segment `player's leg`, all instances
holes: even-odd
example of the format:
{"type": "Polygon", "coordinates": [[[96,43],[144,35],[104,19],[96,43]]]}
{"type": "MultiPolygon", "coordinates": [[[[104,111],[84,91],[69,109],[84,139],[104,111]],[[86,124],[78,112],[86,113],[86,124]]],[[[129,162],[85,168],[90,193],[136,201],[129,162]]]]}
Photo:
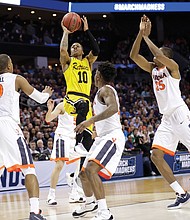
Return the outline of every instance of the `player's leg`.
{"type": "Polygon", "coordinates": [[[47,199],[47,204],[50,205],[57,205],[55,192],[57,183],[58,183],[60,173],[63,168],[64,164],[64,161],[60,160],[56,161],[56,163],[51,175],[51,178],[50,187],[47,199]]]}
{"type": "Polygon", "coordinates": [[[85,195],[86,200],[85,204],[82,205],[75,210],[72,214],[74,218],[78,218],[84,216],[89,212],[96,212],[98,208],[98,206],[96,202],[94,197],[92,187],[91,189],[91,184],[87,176],[85,171],[81,171],[80,174],[80,178],[82,185],[83,190],[85,195]]]}
{"type": "MultiPolygon", "coordinates": [[[[85,204],[77,208],[72,214],[74,218],[77,218],[85,215],[89,212],[92,212],[97,211],[98,207],[95,201],[94,194],[93,196],[93,191],[91,187],[91,184],[86,174],[85,169],[86,166],[88,162],[88,158],[86,158],[84,162],[82,170],[79,175],[86,200],[85,204]]],[[[93,150],[93,145],[92,148],[91,150],[93,150]]]]}
{"type": "Polygon", "coordinates": [[[38,219],[44,220],[47,218],[44,218],[41,214],[41,210],[39,208],[39,184],[36,175],[35,170],[36,169],[28,167],[30,168],[22,169],[22,171],[25,177],[25,186],[27,190],[29,198],[30,208],[30,215],[29,220],[33,220],[38,219]]]}
{"type": "Polygon", "coordinates": [[[56,186],[58,182],[61,170],[62,170],[66,159],[67,161],[69,157],[67,148],[65,148],[67,142],[66,137],[60,134],[55,134],[54,139],[53,148],[51,156],[51,160],[56,162],[53,170],[51,176],[50,187],[47,199],[46,201],[48,205],[53,205],[51,206],[57,205],[56,197],[55,192],[56,190],[56,186]]]}
{"type": "Polygon", "coordinates": [[[171,169],[167,162],[165,161],[164,157],[165,153],[161,150],[156,148],[152,150],[151,159],[159,171],[161,175],[165,178],[168,183],[170,184],[176,181],[176,178],[175,178],[171,169]]]}
{"type": "Polygon", "coordinates": [[[74,203],[78,202],[80,203],[85,202],[85,198],[83,189],[82,188],[81,182],[79,177],[80,165],[80,159],[75,162],[76,163],[76,167],[75,171],[73,175],[73,176],[72,178],[70,173],[68,176],[69,181],[71,178],[72,180],[72,184],[67,184],[70,185],[71,189],[71,193],[69,195],[69,201],[70,203],[74,203]]]}
{"type": "MultiPolygon", "coordinates": [[[[73,106],[75,106],[77,115],[76,120],[76,125],[80,124],[81,122],[86,120],[86,117],[88,113],[89,109],[89,101],[81,99],[80,101],[76,102],[77,103],[73,106]]],[[[77,134],[76,137],[76,145],[81,142],[83,137],[83,133],[79,134],[77,134]]]]}
{"type": "Polygon", "coordinates": [[[172,125],[170,128],[170,125],[164,121],[163,120],[157,131],[154,138],[153,143],[153,149],[152,153],[151,158],[153,162],[159,171],[160,173],[166,180],[170,185],[171,188],[175,191],[177,196],[176,201],[172,204],[168,206],[168,209],[176,209],[181,207],[190,198],[189,194],[185,192],[185,191],[177,181],[170,167],[164,158],[164,154],[167,153],[173,155],[174,155],[175,150],[176,150],[179,139],[178,139],[177,135],[174,134],[172,130],[173,130],[172,125]]]}
{"type": "Polygon", "coordinates": [[[93,218],[91,219],[95,220],[99,220],[103,219],[107,220],[114,219],[113,215],[112,214],[108,208],[105,196],[105,193],[102,181],[99,175],[100,175],[105,178],[110,178],[114,174],[116,170],[122,155],[123,149],[124,151],[125,139],[123,133],[121,130],[116,130],[113,132],[108,134],[101,138],[99,143],[97,145],[97,153],[95,149],[90,158],[92,159],[90,160],[85,170],[88,178],[90,181],[93,192],[98,204],[98,214],[93,218]]]}

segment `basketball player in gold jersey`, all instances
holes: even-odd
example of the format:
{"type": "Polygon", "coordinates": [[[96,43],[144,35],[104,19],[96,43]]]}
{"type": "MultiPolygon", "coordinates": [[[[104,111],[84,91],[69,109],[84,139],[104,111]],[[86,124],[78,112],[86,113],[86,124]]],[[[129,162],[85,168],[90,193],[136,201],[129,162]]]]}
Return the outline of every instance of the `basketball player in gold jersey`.
{"type": "MultiPolygon", "coordinates": [[[[82,45],[79,43],[73,43],[70,49],[70,57],[68,51],[68,36],[71,32],[63,25],[63,21],[61,24],[63,31],[63,35],[60,46],[60,60],[65,78],[67,87],[66,94],[64,101],[64,107],[66,112],[71,115],[76,115],[76,123],[77,125],[83,121],[92,117],[92,113],[90,99],[90,93],[92,81],[92,65],[96,60],[100,51],[96,40],[93,36],[89,29],[87,19],[84,15],[81,19],[83,21],[84,31],[87,36],[88,36],[92,49],[87,56],[83,57],[84,54],[82,45]]],[[[76,134],[76,152],[82,142],[87,151],[89,150],[92,143],[92,126],[86,129],[82,134],[76,134]]]]}

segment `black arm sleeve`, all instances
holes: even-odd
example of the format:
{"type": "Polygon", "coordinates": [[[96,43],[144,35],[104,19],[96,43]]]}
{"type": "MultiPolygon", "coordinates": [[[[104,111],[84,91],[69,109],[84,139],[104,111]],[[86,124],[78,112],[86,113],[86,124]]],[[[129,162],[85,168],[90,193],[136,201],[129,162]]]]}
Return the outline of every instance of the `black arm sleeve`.
{"type": "Polygon", "coordinates": [[[90,41],[90,42],[92,49],[92,53],[94,56],[98,56],[98,55],[100,52],[99,46],[96,40],[92,34],[89,29],[84,32],[87,34],[87,35],[90,41]]]}

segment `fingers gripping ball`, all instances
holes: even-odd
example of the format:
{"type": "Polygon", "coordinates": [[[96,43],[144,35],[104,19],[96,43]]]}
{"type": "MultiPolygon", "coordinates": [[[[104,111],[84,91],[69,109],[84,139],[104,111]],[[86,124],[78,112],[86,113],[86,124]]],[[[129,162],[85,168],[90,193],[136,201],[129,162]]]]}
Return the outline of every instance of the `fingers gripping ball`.
{"type": "Polygon", "coordinates": [[[64,16],[62,20],[63,24],[69,31],[73,32],[78,30],[81,26],[81,19],[79,15],[77,13],[73,12],[70,12],[65,15],[64,16]]]}

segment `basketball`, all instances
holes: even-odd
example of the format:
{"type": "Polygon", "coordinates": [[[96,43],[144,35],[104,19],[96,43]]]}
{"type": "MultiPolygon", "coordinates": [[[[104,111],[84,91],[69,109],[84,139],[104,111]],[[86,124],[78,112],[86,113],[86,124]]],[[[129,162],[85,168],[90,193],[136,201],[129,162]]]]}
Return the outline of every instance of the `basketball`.
{"type": "Polygon", "coordinates": [[[77,13],[73,12],[68,12],[70,13],[65,14],[62,20],[63,24],[69,31],[73,32],[78,30],[81,26],[81,19],[79,15],[77,13]]]}

